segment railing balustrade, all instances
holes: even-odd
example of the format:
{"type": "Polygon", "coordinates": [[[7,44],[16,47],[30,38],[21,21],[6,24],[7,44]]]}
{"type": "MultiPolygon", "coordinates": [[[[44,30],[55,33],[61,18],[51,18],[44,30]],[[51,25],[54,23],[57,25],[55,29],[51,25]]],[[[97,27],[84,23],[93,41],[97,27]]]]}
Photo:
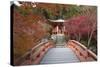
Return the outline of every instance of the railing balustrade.
{"type": "Polygon", "coordinates": [[[45,41],[38,44],[34,47],[31,49],[29,50],[31,51],[26,52],[24,55],[19,58],[18,58],[14,64],[18,66],[19,65],[26,65],[30,64],[28,65],[33,64],[39,64],[39,63],[49,48],[55,47],[54,46],[53,42],[49,40],[50,41],[45,41]]]}
{"type": "Polygon", "coordinates": [[[69,40],[66,46],[70,48],[74,51],[76,55],[80,60],[81,61],[92,61],[97,60],[97,56],[91,51],[88,49],[82,44],[77,41],[73,40],[69,40]]]}

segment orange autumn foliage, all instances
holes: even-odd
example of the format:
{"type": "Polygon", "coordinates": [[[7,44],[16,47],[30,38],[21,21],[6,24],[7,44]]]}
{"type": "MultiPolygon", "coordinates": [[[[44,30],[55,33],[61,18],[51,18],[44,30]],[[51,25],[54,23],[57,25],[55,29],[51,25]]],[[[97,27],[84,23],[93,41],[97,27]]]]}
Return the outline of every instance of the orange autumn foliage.
{"type": "Polygon", "coordinates": [[[13,17],[14,17],[13,21],[14,19],[13,24],[13,42],[14,54],[14,58],[15,60],[23,55],[33,47],[36,46],[37,42],[45,36],[47,31],[43,29],[43,26],[37,22],[40,20],[42,21],[39,21],[43,24],[45,20],[44,19],[43,17],[38,15],[32,14],[31,13],[26,16],[21,15],[21,13],[20,13],[15,9],[14,8],[14,12],[13,17]]]}

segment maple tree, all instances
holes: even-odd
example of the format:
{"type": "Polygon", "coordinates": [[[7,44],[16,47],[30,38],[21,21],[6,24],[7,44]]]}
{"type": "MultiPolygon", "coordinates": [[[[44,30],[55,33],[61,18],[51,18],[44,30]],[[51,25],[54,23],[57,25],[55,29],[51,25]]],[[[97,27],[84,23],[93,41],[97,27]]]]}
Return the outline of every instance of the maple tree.
{"type": "Polygon", "coordinates": [[[15,5],[11,5],[14,6],[13,9],[14,13],[13,11],[13,39],[14,43],[13,41],[14,47],[14,61],[18,60],[16,59],[22,56],[23,55],[33,47],[37,45],[38,42],[46,36],[50,35],[48,34],[51,28],[52,27],[48,24],[47,23],[47,22],[44,16],[42,16],[39,12],[38,10],[37,14],[35,10],[33,13],[33,8],[32,10],[31,6],[27,7],[27,9],[23,7],[19,7],[15,5]]]}
{"type": "MultiPolygon", "coordinates": [[[[96,7],[90,7],[92,8],[88,7],[83,7],[85,8],[83,12],[81,12],[81,15],[76,15],[76,16],[71,18],[67,20],[66,21],[64,24],[66,28],[66,31],[69,33],[65,36],[67,36],[68,34],[69,38],[77,40],[81,42],[85,42],[85,46],[86,46],[90,49],[95,47],[96,50],[97,46],[97,42],[96,44],[97,38],[96,40],[97,35],[96,37],[97,33],[96,35],[97,27],[97,18],[96,20],[97,16],[96,11],[96,7]],[[91,47],[92,46],[94,47],[91,47]]],[[[93,51],[96,52],[96,51],[97,50],[93,51]]]]}

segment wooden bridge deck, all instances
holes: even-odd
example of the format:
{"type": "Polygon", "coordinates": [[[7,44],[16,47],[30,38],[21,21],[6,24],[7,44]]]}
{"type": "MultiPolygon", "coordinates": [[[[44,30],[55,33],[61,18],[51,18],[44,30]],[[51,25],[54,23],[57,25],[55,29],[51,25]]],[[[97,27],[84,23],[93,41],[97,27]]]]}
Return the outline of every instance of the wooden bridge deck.
{"type": "Polygon", "coordinates": [[[80,62],[80,61],[75,54],[70,48],[53,48],[49,49],[47,53],[45,55],[40,63],[41,64],[51,64],[64,63],[69,63],[76,62],[80,62]]]}

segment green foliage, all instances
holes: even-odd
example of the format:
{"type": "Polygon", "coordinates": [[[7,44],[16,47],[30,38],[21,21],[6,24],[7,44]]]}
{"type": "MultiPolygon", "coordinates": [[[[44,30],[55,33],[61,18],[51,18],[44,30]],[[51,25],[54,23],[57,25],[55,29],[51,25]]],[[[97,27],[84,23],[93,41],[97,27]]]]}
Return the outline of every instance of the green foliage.
{"type": "Polygon", "coordinates": [[[43,14],[44,15],[46,19],[54,19],[57,18],[53,15],[52,11],[51,11],[47,9],[43,9],[42,15],[43,14]]]}
{"type": "Polygon", "coordinates": [[[30,7],[23,9],[19,7],[16,7],[16,8],[19,12],[21,14],[25,16],[26,16],[31,12],[34,14],[39,14],[45,16],[46,19],[57,19],[62,18],[63,19],[67,19],[71,17],[76,15],[81,12],[80,7],[78,6],[71,6],[70,8],[66,8],[61,6],[57,9],[59,10],[55,13],[58,13],[58,15],[54,15],[53,12],[48,9],[42,8],[34,8],[30,7]]]}
{"type": "Polygon", "coordinates": [[[88,37],[82,37],[81,41],[79,42],[81,43],[85,46],[96,54],[97,54],[97,40],[94,40],[93,37],[89,46],[87,45],[88,43],[88,37]]]}
{"type": "Polygon", "coordinates": [[[16,7],[16,9],[21,15],[26,16],[29,14],[29,9],[23,9],[20,7],[16,7]]]}
{"type": "Polygon", "coordinates": [[[35,14],[39,14],[37,15],[42,14],[42,8],[32,8],[32,13],[35,14]]]}
{"type": "Polygon", "coordinates": [[[47,9],[42,9],[42,14],[48,19],[60,19],[58,18],[66,19],[70,18],[75,15],[79,14],[80,12],[81,11],[79,6],[71,6],[70,8],[66,8],[61,6],[57,9],[59,10],[56,12],[58,15],[54,15],[53,12],[47,9]]]}
{"type": "Polygon", "coordinates": [[[79,14],[80,12],[81,11],[79,6],[70,6],[72,7],[65,9],[64,7],[62,11],[63,13],[63,18],[66,19],[67,19],[79,14]]]}
{"type": "Polygon", "coordinates": [[[48,11],[47,13],[47,10],[43,9],[42,15],[43,14],[47,20],[48,19],[49,19],[50,12],[48,11]]]}

